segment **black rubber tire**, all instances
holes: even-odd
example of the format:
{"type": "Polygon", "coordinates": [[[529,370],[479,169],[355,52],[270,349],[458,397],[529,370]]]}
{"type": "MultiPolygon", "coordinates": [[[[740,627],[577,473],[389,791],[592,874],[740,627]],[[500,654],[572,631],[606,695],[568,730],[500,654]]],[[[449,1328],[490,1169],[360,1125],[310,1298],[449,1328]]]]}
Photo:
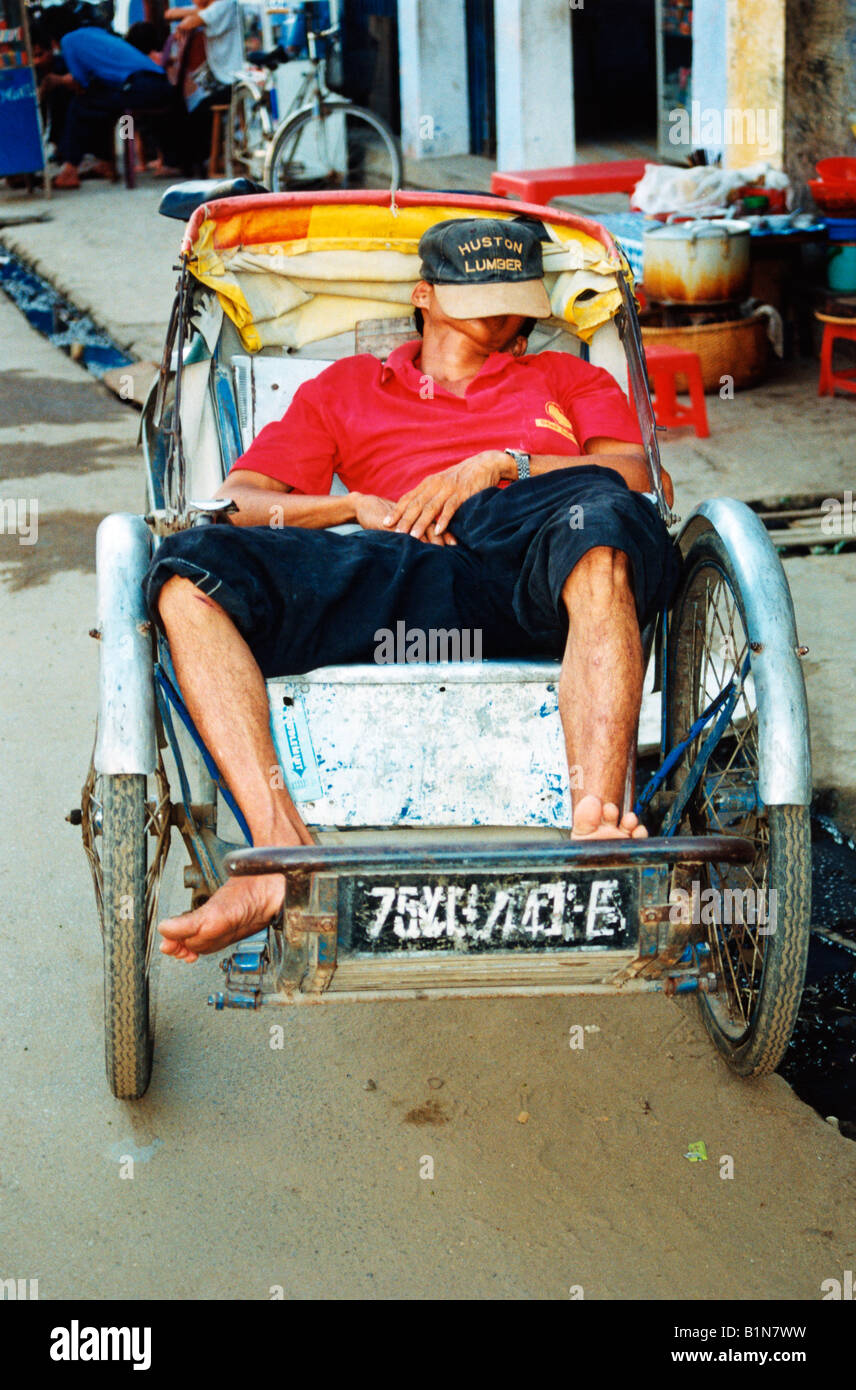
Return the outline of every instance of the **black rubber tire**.
{"type": "Polygon", "coordinates": [[[140,1098],[146,1090],[151,1076],[153,1041],[150,1019],[149,983],[146,959],[146,776],[139,774],[121,774],[102,777],[102,842],[105,1041],[107,1078],[114,1096],[127,1100],[140,1098]]]}
{"type": "MultiPolygon", "coordinates": [[[[774,1071],[783,1059],[797,1016],[805,978],[811,918],[811,856],[809,807],[797,805],[766,806],[753,818],[759,845],[758,857],[751,867],[755,883],[761,875],[768,890],[776,890],[776,930],[763,937],[763,955],[754,991],[754,1003],[735,1019],[733,993],[699,994],[698,1001],[706,1028],[733,1070],[743,1077],[757,1077],[774,1071]]],[[[699,535],[690,548],[671,618],[669,640],[668,722],[670,747],[686,734],[692,712],[687,702],[693,676],[689,626],[695,621],[697,595],[704,580],[702,570],[717,572],[731,591],[747,639],[744,597],[725,545],[714,532],[699,535]]],[[[728,829],[713,820],[697,789],[681,828],[688,833],[728,833],[728,829]]],[[[720,925],[719,952],[731,950],[737,973],[741,972],[739,935],[720,925]]],[[[687,761],[679,765],[673,785],[680,785],[687,761]]],[[[731,833],[746,834],[746,825],[734,827],[731,833]]]]}
{"type": "Polygon", "coordinates": [[[756,1077],[774,1072],[784,1057],[797,1017],[805,979],[809,939],[811,904],[810,843],[810,818],[807,806],[768,806],[767,813],[770,832],[770,862],[768,883],[777,893],[777,929],[765,952],[758,1004],[750,1029],[742,1038],[735,1037],[725,1024],[715,996],[699,995],[703,1021],[713,1040],[734,1071],[744,1077],[756,1077]]]}
{"type": "MultiPolygon", "coordinates": [[[[301,129],[317,120],[315,111],[304,111],[282,125],[275,136],[267,164],[265,181],[273,192],[282,192],[294,189],[300,190],[317,186],[305,180],[291,182],[281,172],[279,166],[283,152],[301,129]]],[[[321,118],[342,114],[367,124],[383,141],[387,148],[390,161],[392,185],[397,189],[402,186],[404,175],[404,165],[400,144],[392,131],[380,117],[367,109],[351,104],[335,103],[321,107],[321,118]]]]}

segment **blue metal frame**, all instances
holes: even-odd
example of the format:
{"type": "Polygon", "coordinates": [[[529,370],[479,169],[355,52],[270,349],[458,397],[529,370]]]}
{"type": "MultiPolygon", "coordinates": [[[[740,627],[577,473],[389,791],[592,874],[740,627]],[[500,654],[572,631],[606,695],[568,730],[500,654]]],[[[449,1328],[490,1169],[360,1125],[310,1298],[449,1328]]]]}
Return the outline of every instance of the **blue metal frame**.
{"type": "MultiPolygon", "coordinates": [[[[712,730],[703,743],[675,800],[665,818],[661,831],[663,837],[674,835],[685,808],[696,789],[713,751],[723,734],[729,722],[749,669],[750,655],[748,650],[739,676],[735,675],[727,687],[716,698],[711,709],[702,718],[702,728],[718,707],[719,714],[712,730]]],[[[672,767],[676,760],[671,753],[666,761],[673,758],[672,767]]],[[[695,736],[691,733],[683,746],[695,736]]]]}
{"type": "Polygon", "coordinates": [[[248,845],[253,846],[252,836],[242,813],[196,727],[180,694],[166,643],[161,639],[159,643],[159,659],[155,669],[157,697],[163,723],[178,770],[185,809],[192,823],[190,812],[190,792],[182,757],[169,706],[173,707],[198,749],[208,772],[235,817],[248,845]]]}
{"type": "MultiPolygon", "coordinates": [[[[719,716],[713,729],[696,756],[679,794],[666,817],[659,833],[665,838],[675,834],[682,813],[695,790],[713,751],[729,722],[750,666],[750,654],[748,650],[741,670],[714,699],[694,723],[685,738],[675,745],[665,757],[637,799],[634,810],[640,817],[684,752],[719,711],[719,716]]],[[[666,718],[666,681],[663,677],[663,727],[665,738],[666,718]]]]}

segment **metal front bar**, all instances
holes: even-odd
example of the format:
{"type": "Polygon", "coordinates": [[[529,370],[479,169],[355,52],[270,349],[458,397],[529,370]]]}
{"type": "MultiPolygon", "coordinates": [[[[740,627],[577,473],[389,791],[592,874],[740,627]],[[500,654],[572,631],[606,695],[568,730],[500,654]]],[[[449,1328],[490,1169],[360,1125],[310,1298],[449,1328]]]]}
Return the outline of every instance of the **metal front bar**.
{"type": "Polygon", "coordinates": [[[710,836],[564,842],[535,845],[526,841],[498,841],[477,848],[424,844],[401,848],[390,846],[338,846],[260,847],[229,852],[223,863],[227,873],[241,876],[265,873],[360,872],[371,869],[413,872],[452,871],[520,871],[541,868],[569,870],[586,867],[624,866],[642,862],[669,863],[752,862],[756,850],[749,840],[736,836],[710,836]]]}
{"type": "MultiPolygon", "coordinates": [[[[628,994],[665,993],[687,993],[680,985],[670,992],[667,979],[636,978],[617,983],[595,984],[569,984],[488,986],[440,988],[435,987],[391,990],[345,990],[320,993],[276,993],[264,995],[264,1004],[299,1006],[333,1005],[338,1003],[389,1002],[409,1002],[447,999],[530,998],[544,998],[577,995],[622,996],[628,994]]],[[[697,978],[687,982],[696,993],[701,987],[697,978]]],[[[707,992],[702,983],[701,992],[707,992]]]]}

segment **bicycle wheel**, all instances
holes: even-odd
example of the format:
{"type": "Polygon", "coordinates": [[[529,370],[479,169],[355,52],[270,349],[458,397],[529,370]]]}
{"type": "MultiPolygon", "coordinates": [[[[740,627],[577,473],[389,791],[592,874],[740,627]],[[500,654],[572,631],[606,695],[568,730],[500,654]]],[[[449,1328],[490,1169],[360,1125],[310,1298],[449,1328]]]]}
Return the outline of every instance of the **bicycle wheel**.
{"type": "Polygon", "coordinates": [[[232,87],[227,135],[226,172],[229,177],[244,175],[254,179],[261,179],[264,170],[265,154],[271,135],[271,123],[261,90],[247,79],[239,79],[232,87]]]}
{"type": "Polygon", "coordinates": [[[264,182],[274,191],[358,189],[397,189],[403,181],[403,162],[399,142],[384,121],[368,110],[346,103],[326,103],[315,109],[306,109],[284,123],[276,134],[268,154],[264,182]]]}
{"type": "Polygon", "coordinates": [[[82,792],[81,815],[84,843],[92,872],[103,939],[105,1052],[106,1072],[113,1096],[127,1101],[144,1095],[150,1080],[154,1040],[153,1001],[150,990],[154,924],[157,913],[159,887],[169,847],[169,792],[161,763],[153,780],[154,797],[147,801],[147,777],[140,774],[97,774],[92,763],[82,792]],[[149,863],[147,837],[154,836],[155,846],[149,863]]]}
{"type": "MultiPolygon", "coordinates": [[[[763,805],[758,790],[762,761],[758,734],[760,694],[749,669],[730,718],[690,799],[680,826],[682,833],[739,835],[755,843],[755,858],[747,865],[713,864],[700,876],[694,902],[704,904],[696,924],[697,946],[717,978],[717,991],[698,995],[704,1022],[716,1046],[740,1076],[757,1076],[773,1071],[781,1062],[796,1019],[805,975],[810,923],[811,870],[809,807],[798,805],[763,805]]],[[[717,534],[706,532],[693,541],[670,623],[668,711],[670,746],[681,740],[715,696],[743,672],[749,647],[745,597],[726,546],[717,534]]],[[[711,725],[695,738],[676,768],[670,787],[680,789],[711,725]]]]}

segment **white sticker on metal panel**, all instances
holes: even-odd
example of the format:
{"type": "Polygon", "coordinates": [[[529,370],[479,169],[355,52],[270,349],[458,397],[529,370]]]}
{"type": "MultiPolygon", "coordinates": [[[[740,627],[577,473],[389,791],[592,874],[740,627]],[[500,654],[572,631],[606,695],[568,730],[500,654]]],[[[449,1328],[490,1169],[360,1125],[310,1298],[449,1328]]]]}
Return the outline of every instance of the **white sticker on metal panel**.
{"type": "Polygon", "coordinates": [[[289,792],[295,802],[306,802],[321,799],[323,792],[303,698],[300,694],[293,696],[280,696],[271,709],[271,728],[278,758],[289,792]]]}

